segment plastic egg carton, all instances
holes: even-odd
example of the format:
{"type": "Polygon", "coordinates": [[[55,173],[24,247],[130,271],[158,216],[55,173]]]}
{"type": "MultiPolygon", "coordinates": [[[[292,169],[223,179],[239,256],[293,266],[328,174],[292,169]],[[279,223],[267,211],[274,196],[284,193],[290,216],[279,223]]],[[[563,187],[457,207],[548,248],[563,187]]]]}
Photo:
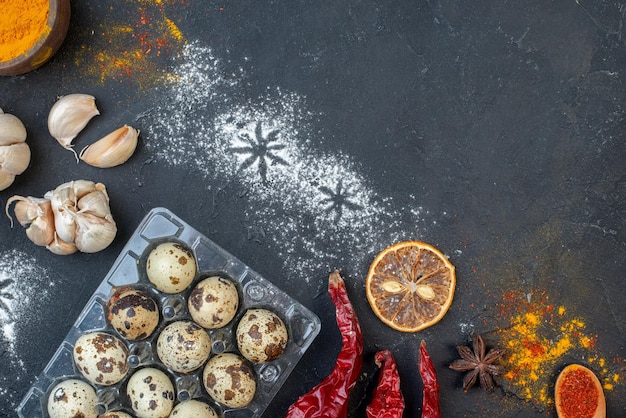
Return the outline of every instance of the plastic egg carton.
{"type": "Polygon", "coordinates": [[[208,403],[223,418],[260,417],[320,331],[320,320],[316,315],[165,208],[155,208],[147,214],[83,310],[52,358],[19,405],[17,411],[20,418],[48,417],[47,402],[50,391],[61,380],[72,378],[84,380],[73,361],[73,345],[81,335],[94,331],[103,331],[118,337],[127,344],[130,352],[128,359],[130,370],[122,381],[112,386],[94,386],[98,395],[100,413],[113,410],[124,411],[134,416],[126,394],[126,383],[135,370],[144,367],[156,367],[166,372],[171,379],[176,393],[176,403],[193,398],[208,403]],[[187,297],[197,282],[215,274],[232,280],[237,284],[240,298],[237,315],[226,327],[208,331],[212,341],[212,355],[224,352],[238,352],[235,337],[236,324],[247,309],[256,307],[269,309],[279,315],[287,327],[289,340],[284,352],[274,361],[263,364],[251,364],[255,372],[257,387],[253,401],[244,408],[229,409],[213,400],[204,389],[202,378],[203,367],[189,374],[174,373],[159,362],[156,352],[156,340],[160,331],[172,321],[191,319],[187,311],[187,297]],[[110,297],[119,286],[131,286],[145,291],[155,299],[160,309],[160,323],[152,335],[142,341],[127,341],[112,328],[107,319],[107,306],[110,297]],[[181,242],[193,251],[198,267],[198,274],[187,290],[179,294],[167,295],[156,290],[147,279],[145,270],[148,253],[161,242],[181,242]]]}

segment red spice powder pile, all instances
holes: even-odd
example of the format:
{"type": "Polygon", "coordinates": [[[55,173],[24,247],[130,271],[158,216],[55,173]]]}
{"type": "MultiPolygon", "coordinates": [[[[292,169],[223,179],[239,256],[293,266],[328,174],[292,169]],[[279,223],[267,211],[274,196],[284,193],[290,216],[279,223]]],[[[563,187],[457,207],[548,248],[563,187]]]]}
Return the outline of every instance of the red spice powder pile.
{"type": "Polygon", "coordinates": [[[598,392],[591,377],[583,370],[573,370],[568,372],[564,377],[560,406],[565,418],[583,418],[592,417],[598,405],[598,392]]]}

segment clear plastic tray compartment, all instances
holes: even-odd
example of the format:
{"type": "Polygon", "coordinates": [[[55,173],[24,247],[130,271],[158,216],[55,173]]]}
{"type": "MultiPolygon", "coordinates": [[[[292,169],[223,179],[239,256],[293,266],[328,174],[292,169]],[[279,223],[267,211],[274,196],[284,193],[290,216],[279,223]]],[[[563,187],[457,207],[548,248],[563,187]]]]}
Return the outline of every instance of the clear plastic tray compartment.
{"type": "Polygon", "coordinates": [[[52,387],[61,380],[75,378],[83,380],[73,361],[73,345],[80,336],[90,331],[102,331],[116,336],[126,343],[130,351],[129,360],[130,371],[122,381],[112,386],[94,386],[98,394],[100,411],[117,410],[132,413],[125,391],[127,381],[134,371],[142,367],[156,367],[166,372],[172,380],[178,402],[190,399],[197,399],[209,403],[223,418],[260,417],[320,331],[320,319],[302,305],[166,209],[156,207],[147,214],[85,307],[50,361],[26,395],[17,409],[20,418],[47,417],[47,399],[52,387]],[[215,274],[231,280],[238,286],[240,303],[235,318],[225,327],[208,331],[212,342],[212,355],[223,352],[238,352],[235,337],[236,325],[245,311],[251,308],[267,308],[282,318],[288,330],[289,340],[283,353],[276,360],[263,364],[252,364],[256,376],[257,388],[253,401],[244,408],[229,409],[212,400],[204,388],[202,380],[202,367],[192,373],[184,374],[173,372],[161,364],[156,353],[156,340],[161,329],[174,320],[192,320],[187,310],[187,296],[198,281],[215,274]],[[146,291],[155,299],[160,309],[160,323],[154,333],[145,340],[127,341],[114,330],[107,321],[107,306],[111,295],[119,286],[130,286],[146,291]],[[198,267],[198,275],[188,289],[178,294],[168,295],[155,290],[148,281],[145,271],[146,258],[152,248],[165,241],[178,241],[193,251],[198,267]]]}

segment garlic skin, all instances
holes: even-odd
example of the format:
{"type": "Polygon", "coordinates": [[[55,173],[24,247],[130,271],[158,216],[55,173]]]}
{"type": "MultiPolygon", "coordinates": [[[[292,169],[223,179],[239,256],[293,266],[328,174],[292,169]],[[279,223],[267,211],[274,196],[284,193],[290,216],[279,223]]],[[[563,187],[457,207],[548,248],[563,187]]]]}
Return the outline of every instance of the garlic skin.
{"type": "Polygon", "coordinates": [[[138,142],[139,131],[129,125],[125,125],[83,149],[80,154],[80,159],[92,166],[100,168],[110,168],[124,163],[131,157],[135,150],[138,142]]]}
{"type": "Polygon", "coordinates": [[[109,207],[109,199],[106,188],[103,184],[85,180],[78,180],[65,183],[52,190],[45,193],[44,198],[13,196],[7,202],[5,209],[6,214],[11,220],[11,226],[13,221],[9,213],[9,207],[13,202],[17,202],[14,209],[15,216],[20,224],[27,228],[26,232],[28,237],[37,245],[44,246],[53,253],[60,255],[67,255],[78,251],[89,253],[101,251],[112,243],[117,233],[117,228],[109,207]]]}
{"type": "Polygon", "coordinates": [[[44,196],[44,198],[50,200],[54,216],[55,231],[59,238],[63,241],[72,243],[74,240],[76,227],[73,216],[67,208],[72,207],[76,205],[77,199],[70,183],[64,183],[56,188],[55,190],[47,192],[44,196]]]}
{"type": "Polygon", "coordinates": [[[111,215],[109,204],[109,199],[106,190],[96,190],[86,194],[78,200],[77,205],[80,212],[86,212],[91,213],[99,217],[104,218],[111,215]]]}
{"type": "Polygon", "coordinates": [[[52,242],[45,247],[53,253],[59,255],[69,255],[74,253],[79,250],[74,244],[68,243],[60,239],[55,232],[54,237],[52,242]]]}
{"type": "Polygon", "coordinates": [[[11,114],[4,113],[0,108],[0,146],[8,145],[19,142],[23,142],[26,140],[27,134],[25,127],[19,118],[11,114]]]}
{"type": "Polygon", "coordinates": [[[0,169],[0,191],[7,189],[14,181],[15,179],[15,175],[4,171],[0,169]]]}
{"type": "Polygon", "coordinates": [[[93,117],[100,114],[95,103],[95,97],[87,94],[68,94],[70,95],[61,96],[52,107],[48,116],[48,128],[51,135],[65,148],[74,152],[71,144],[73,140],[84,128],[93,117]]]}
{"type": "Polygon", "coordinates": [[[26,233],[27,237],[34,243],[39,246],[45,246],[52,242],[54,237],[54,228],[53,213],[49,200],[32,197],[13,196],[6,202],[5,212],[11,221],[11,226],[13,226],[13,220],[9,214],[9,208],[12,203],[16,201],[14,211],[16,218],[21,225],[27,228],[26,233]]]}
{"type": "Polygon", "coordinates": [[[117,230],[115,223],[110,215],[102,218],[88,212],[78,212],[75,217],[75,221],[77,225],[75,239],[74,243],[79,251],[86,253],[94,253],[102,250],[109,246],[115,238],[117,230]]]}
{"type": "Polygon", "coordinates": [[[4,113],[0,108],[0,191],[9,187],[15,181],[15,176],[23,173],[30,163],[31,153],[29,146],[25,143],[26,137],[26,131],[24,126],[20,119],[13,115],[4,113]]]}
{"type": "Polygon", "coordinates": [[[15,175],[18,175],[24,172],[30,163],[31,152],[29,146],[24,142],[22,142],[0,147],[0,165],[4,171],[8,172],[15,175]]]}

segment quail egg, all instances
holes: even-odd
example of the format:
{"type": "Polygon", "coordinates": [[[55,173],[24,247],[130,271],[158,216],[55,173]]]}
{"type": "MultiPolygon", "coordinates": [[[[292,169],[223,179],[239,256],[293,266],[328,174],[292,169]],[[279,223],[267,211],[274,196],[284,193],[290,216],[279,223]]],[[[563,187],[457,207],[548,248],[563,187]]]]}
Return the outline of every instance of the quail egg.
{"type": "Polygon", "coordinates": [[[101,415],[100,414],[98,418],[133,418],[132,416],[127,413],[119,411],[112,411],[101,415]]]}
{"type": "Polygon", "coordinates": [[[211,349],[211,340],[208,334],[202,327],[191,321],[178,321],[170,324],[162,330],[157,340],[157,354],[162,363],[167,367],[176,372],[183,373],[187,373],[197,369],[203,365],[210,355],[211,349]]]}
{"type": "Polygon", "coordinates": [[[218,418],[217,414],[213,408],[207,404],[196,400],[188,400],[177,405],[173,410],[169,418],[186,418],[190,417],[199,418],[218,418]]]}
{"type": "Polygon", "coordinates": [[[240,408],[246,406],[253,400],[256,390],[256,382],[253,370],[240,355],[232,353],[223,353],[214,356],[208,361],[203,372],[203,382],[206,390],[213,399],[222,404],[230,408],[240,408]]]}
{"type": "Polygon", "coordinates": [[[167,242],[159,245],[152,250],[147,258],[146,270],[149,281],[160,291],[170,294],[179,293],[186,289],[192,282],[195,277],[197,270],[195,259],[193,254],[190,249],[181,244],[173,242],[167,242]]]}
{"type": "Polygon", "coordinates": [[[144,292],[128,287],[124,287],[117,290],[110,298],[108,308],[108,319],[114,329],[123,337],[129,340],[141,340],[150,336],[159,324],[159,311],[158,306],[154,299],[144,292]]]}
{"type": "Polygon", "coordinates": [[[170,379],[165,373],[158,369],[147,367],[139,370],[132,375],[128,381],[126,391],[133,410],[139,418],[164,418],[168,417],[173,407],[175,397],[173,384],[170,379]]]}
{"type": "Polygon", "coordinates": [[[266,363],[274,360],[282,354],[288,342],[288,334],[287,329],[283,321],[274,313],[265,309],[249,309],[242,317],[237,327],[236,334],[237,343],[239,350],[244,357],[255,363],[266,363]]]}
{"type": "Polygon", "coordinates": [[[112,335],[102,332],[91,332],[80,336],[74,345],[73,352],[73,358],[76,366],[83,376],[92,383],[100,385],[109,386],[117,383],[125,377],[129,369],[127,362],[129,351],[126,345],[118,338],[112,335]]]}
{"type": "Polygon", "coordinates": [[[95,389],[90,385],[82,380],[74,379],[70,379],[61,382],[53,388],[48,399],[47,409],[50,418],[97,418],[97,406],[98,398],[95,389]]]}
{"type": "Polygon", "coordinates": [[[190,295],[188,301],[188,309],[190,314],[195,322],[208,329],[213,329],[220,328],[228,324],[232,320],[236,313],[239,305],[239,297],[236,285],[231,280],[216,276],[204,279],[195,286],[190,295]]]}

